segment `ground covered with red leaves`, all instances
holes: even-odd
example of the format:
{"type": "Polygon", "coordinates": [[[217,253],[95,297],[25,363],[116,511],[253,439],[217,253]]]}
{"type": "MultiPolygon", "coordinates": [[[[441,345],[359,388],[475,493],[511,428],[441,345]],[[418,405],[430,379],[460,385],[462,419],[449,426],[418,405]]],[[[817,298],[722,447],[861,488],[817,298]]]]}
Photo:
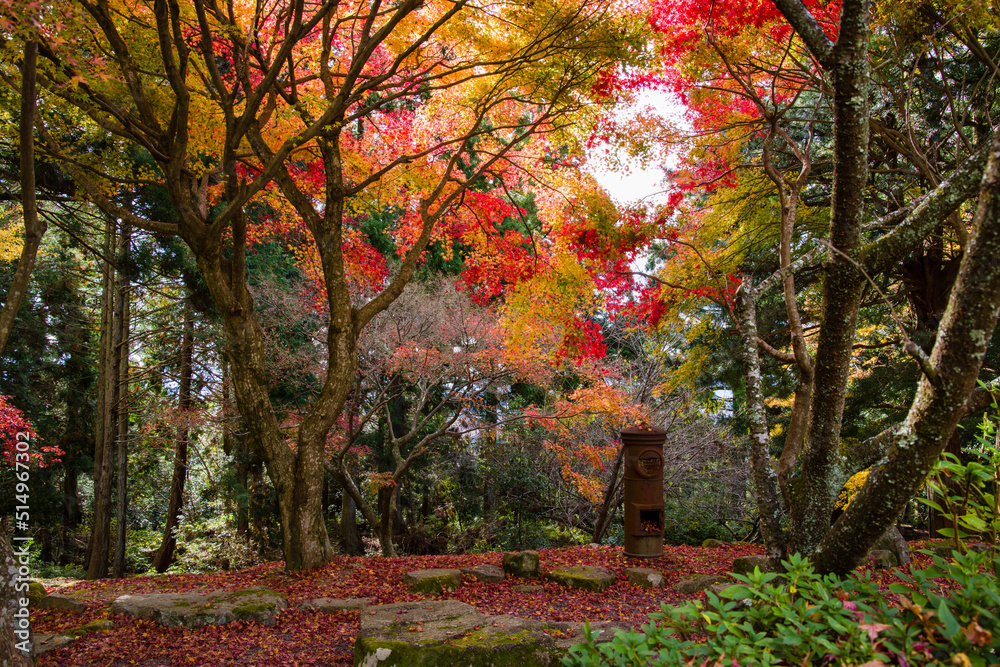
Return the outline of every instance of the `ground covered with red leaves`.
{"type": "MultiPolygon", "coordinates": [[[[603,593],[568,589],[549,581],[510,578],[500,583],[482,583],[465,576],[461,589],[442,597],[410,593],[401,578],[408,571],[430,568],[457,568],[483,564],[501,565],[501,553],[393,558],[365,557],[339,557],[326,566],[303,572],[285,573],[278,562],[240,571],[195,575],[143,576],[120,580],[78,581],[58,591],[87,603],[85,614],[48,610],[34,611],[32,618],[35,633],[59,633],[100,619],[112,619],[115,627],[83,637],[67,647],[50,652],[39,659],[39,667],[79,665],[117,667],[131,665],[146,667],[191,665],[300,666],[352,665],[354,642],[359,629],[359,612],[325,613],[298,609],[302,602],[320,597],[345,598],[369,597],[376,604],[446,597],[466,602],[487,613],[557,621],[624,620],[638,627],[663,603],[676,603],[694,596],[677,594],[671,589],[678,581],[702,574],[723,574],[730,570],[734,557],[762,553],[759,545],[737,544],[718,549],[685,546],[666,547],[664,556],[656,559],[625,558],[620,547],[578,547],[539,550],[542,573],[557,567],[586,564],[604,567],[618,575],[618,581],[603,593]],[[244,589],[261,585],[287,594],[288,607],[272,628],[248,621],[195,629],[167,628],[154,622],[110,615],[110,605],[119,595],[244,589]],[[624,569],[637,566],[657,568],[665,574],[666,586],[654,589],[634,586],[626,581],[624,569]],[[526,583],[543,584],[544,590],[518,593],[511,587],[526,583]]],[[[872,570],[872,577],[880,581],[894,579],[889,571],[872,570]]],[[[926,556],[916,556],[916,565],[925,566],[926,556]]]]}

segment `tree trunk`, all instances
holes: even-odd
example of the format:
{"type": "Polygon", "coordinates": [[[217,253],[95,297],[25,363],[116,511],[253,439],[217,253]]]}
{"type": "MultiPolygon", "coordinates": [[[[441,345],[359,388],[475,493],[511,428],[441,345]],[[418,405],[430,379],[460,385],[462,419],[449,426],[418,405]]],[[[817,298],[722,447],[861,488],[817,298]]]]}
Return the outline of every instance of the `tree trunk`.
{"type": "Polygon", "coordinates": [[[27,549],[23,546],[23,560],[15,552],[8,537],[9,527],[5,522],[0,528],[0,571],[3,575],[0,584],[0,650],[0,667],[29,667],[34,664],[31,656],[32,650],[32,640],[27,597],[27,549]]]}
{"type": "Polygon", "coordinates": [[[378,534],[382,555],[386,557],[396,556],[397,552],[393,540],[398,519],[398,483],[396,486],[380,488],[378,494],[379,521],[378,534]]]}
{"type": "Polygon", "coordinates": [[[871,4],[869,0],[846,0],[842,3],[838,39],[827,54],[810,44],[812,50],[829,74],[833,89],[833,155],[834,165],[829,242],[831,249],[822,290],[822,328],[818,337],[809,429],[802,452],[802,473],[792,493],[791,549],[810,556],[828,530],[830,517],[838,493],[845,481],[839,459],[840,433],[864,278],[855,265],[861,254],[861,230],[868,173],[869,115],[869,28],[871,4]]]}
{"type": "Polygon", "coordinates": [[[617,491],[621,467],[624,455],[624,446],[621,446],[617,454],[610,478],[606,487],[602,504],[594,529],[592,536],[592,543],[600,544],[607,530],[609,523],[608,518],[614,513],[609,513],[612,501],[617,491]]]}
{"type": "Polygon", "coordinates": [[[234,261],[227,271],[218,255],[199,255],[198,265],[215,302],[223,314],[227,343],[226,350],[231,370],[237,406],[254,444],[264,455],[268,472],[277,493],[281,519],[285,565],[288,570],[305,569],[325,564],[333,555],[322,513],[322,489],[325,470],[325,446],[327,433],[345,400],[352,381],[356,338],[353,329],[341,333],[348,339],[346,343],[330,340],[330,367],[323,390],[299,428],[297,446],[294,452],[282,433],[268,395],[267,376],[268,361],[264,344],[264,335],[253,309],[253,302],[234,261]]]}
{"type": "Polygon", "coordinates": [[[281,513],[285,562],[285,568],[290,571],[312,568],[328,562],[332,556],[333,552],[322,516],[322,477],[318,481],[296,471],[296,483],[278,496],[281,513]]]}
{"type": "Polygon", "coordinates": [[[193,312],[190,299],[186,299],[184,307],[184,326],[180,351],[180,373],[178,406],[180,415],[183,422],[179,427],[175,444],[173,467],[168,508],[162,541],[153,559],[153,567],[162,574],[174,562],[174,551],[176,544],[175,530],[178,524],[182,504],[187,471],[187,465],[189,430],[187,419],[191,404],[191,393],[193,358],[193,312]]]}
{"type": "Polygon", "coordinates": [[[68,529],[73,528],[79,525],[82,519],[78,486],[78,472],[75,467],[71,467],[66,470],[63,482],[63,503],[64,515],[63,522],[64,528],[68,529]]]}
{"type": "Polygon", "coordinates": [[[116,354],[117,360],[117,399],[114,404],[117,435],[117,465],[116,546],[112,570],[114,578],[124,578],[127,534],[128,478],[129,380],[128,376],[130,349],[130,279],[125,262],[130,253],[131,239],[131,228],[124,224],[121,231],[120,246],[118,254],[117,305],[118,322],[116,354]]]}
{"type": "Polygon", "coordinates": [[[781,560],[786,557],[786,542],[780,525],[781,509],[779,499],[778,480],[769,451],[770,439],[764,404],[758,348],[755,299],[751,276],[744,276],[737,298],[736,308],[740,318],[740,329],[746,387],[747,407],[750,425],[751,467],[761,531],[769,564],[774,569],[779,569],[781,560]]]}
{"type": "Polygon", "coordinates": [[[24,243],[6,299],[0,314],[0,353],[2,353],[13,327],[14,321],[28,286],[29,279],[34,266],[40,244],[47,228],[47,223],[38,214],[35,186],[34,151],[34,122],[36,103],[36,66],[38,45],[33,39],[25,43],[22,70],[21,116],[19,120],[21,201],[25,231],[24,243]]]}
{"type": "Polygon", "coordinates": [[[113,313],[114,291],[114,268],[110,261],[115,246],[114,239],[113,222],[110,217],[106,217],[101,308],[101,328],[98,369],[97,398],[94,447],[94,506],[87,558],[87,579],[99,579],[107,577],[110,542],[111,490],[112,472],[112,444],[114,440],[114,389],[117,384],[117,365],[114,361],[114,320],[113,313]]]}
{"type": "Polygon", "coordinates": [[[853,569],[871,546],[899,516],[905,506],[919,490],[951,437],[974,387],[1000,310],[1000,266],[995,259],[1000,256],[1000,131],[992,139],[989,160],[984,174],[974,221],[974,234],[966,249],[925,375],[905,421],[892,435],[892,441],[886,460],[870,473],[868,481],[819,545],[814,558],[818,572],[846,573],[853,569]]]}
{"type": "Polygon", "coordinates": [[[363,545],[357,524],[357,512],[355,502],[347,491],[343,489],[342,496],[340,527],[340,532],[342,548],[350,555],[364,555],[364,550],[363,545]]]}

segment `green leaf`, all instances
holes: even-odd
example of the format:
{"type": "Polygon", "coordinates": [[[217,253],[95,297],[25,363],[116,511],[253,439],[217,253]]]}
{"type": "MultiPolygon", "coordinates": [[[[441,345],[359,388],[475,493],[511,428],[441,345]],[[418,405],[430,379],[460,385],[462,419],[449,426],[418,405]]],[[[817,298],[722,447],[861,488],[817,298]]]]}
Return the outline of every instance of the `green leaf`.
{"type": "Polygon", "coordinates": [[[957,621],[948,607],[945,600],[942,599],[939,603],[937,611],[938,616],[943,623],[947,637],[953,637],[959,632],[960,627],[957,621]]]}

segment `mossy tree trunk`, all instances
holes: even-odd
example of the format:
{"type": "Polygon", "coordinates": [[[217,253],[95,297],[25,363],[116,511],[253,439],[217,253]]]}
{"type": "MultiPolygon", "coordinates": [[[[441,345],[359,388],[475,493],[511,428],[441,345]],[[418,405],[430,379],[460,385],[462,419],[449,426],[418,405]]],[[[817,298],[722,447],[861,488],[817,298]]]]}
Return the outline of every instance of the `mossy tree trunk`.
{"type": "Polygon", "coordinates": [[[180,370],[178,404],[178,410],[183,421],[178,427],[175,443],[173,466],[167,514],[165,520],[164,532],[161,543],[154,556],[152,565],[160,573],[164,573],[174,561],[174,552],[176,545],[176,531],[183,502],[183,496],[187,473],[188,445],[190,431],[187,421],[187,415],[191,408],[191,390],[193,370],[193,350],[194,328],[193,309],[189,299],[185,299],[182,340],[180,350],[180,370]]]}
{"type": "MultiPolygon", "coordinates": [[[[782,489],[791,521],[790,549],[812,557],[821,571],[845,572],[853,568],[898,516],[925,480],[931,466],[952,435],[970,397],[1000,306],[1000,267],[995,266],[1000,250],[996,204],[999,145],[997,137],[957,166],[947,179],[932,182],[936,187],[878,240],[865,245],[861,235],[868,172],[869,26],[871,7],[867,0],[843,2],[835,44],[799,0],[775,0],[778,7],[827,75],[833,95],[833,184],[828,248],[822,287],[821,322],[812,377],[801,377],[795,403],[808,399],[808,412],[794,412],[790,431],[804,427],[801,451],[781,462],[782,471],[797,466],[798,474],[782,489]],[[940,326],[937,341],[929,359],[910,343],[907,347],[925,373],[905,423],[841,452],[841,429],[861,297],[867,278],[895,267],[935,229],[944,224],[953,224],[961,203],[979,194],[974,226],[940,326]],[[830,516],[838,492],[851,473],[879,461],[866,486],[831,529],[830,516]]],[[[769,480],[774,467],[767,450],[770,441],[760,399],[753,401],[757,346],[769,347],[747,333],[753,330],[754,285],[744,288],[740,312],[749,401],[762,419],[753,428],[755,450],[752,461],[768,555],[784,553],[780,534],[766,528],[781,512],[777,488],[769,480]]],[[[780,271],[764,283],[783,283],[792,328],[797,314],[789,303],[789,275],[796,268],[783,253],[780,271]]],[[[793,339],[794,354],[784,361],[804,367],[793,339]]]]}

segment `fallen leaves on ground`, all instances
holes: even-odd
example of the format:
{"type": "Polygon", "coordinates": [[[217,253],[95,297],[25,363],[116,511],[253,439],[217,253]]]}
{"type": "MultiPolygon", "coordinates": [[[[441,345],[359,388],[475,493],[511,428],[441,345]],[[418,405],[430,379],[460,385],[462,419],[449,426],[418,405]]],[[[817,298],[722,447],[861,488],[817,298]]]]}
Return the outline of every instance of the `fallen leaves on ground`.
{"type": "MultiPolygon", "coordinates": [[[[675,593],[672,585],[695,575],[727,573],[735,557],[762,553],[760,545],[734,544],[721,549],[684,546],[666,547],[663,557],[652,559],[626,558],[619,547],[588,546],[539,550],[541,571],[583,564],[604,567],[619,576],[615,584],[601,593],[565,588],[551,581],[509,578],[500,583],[484,583],[464,576],[462,587],[448,595],[434,596],[410,593],[401,578],[405,573],[417,569],[470,567],[481,564],[501,565],[501,553],[387,558],[375,557],[339,557],[321,568],[286,574],[276,562],[240,571],[75,582],[59,591],[88,603],[84,615],[52,610],[33,611],[32,620],[35,633],[61,633],[99,619],[113,618],[115,628],[86,636],[66,647],[41,656],[38,667],[93,665],[155,667],[197,665],[282,666],[351,666],[354,644],[359,628],[359,612],[325,613],[298,609],[303,601],[318,598],[371,598],[373,604],[430,599],[458,599],[486,613],[554,621],[622,620],[637,627],[648,621],[648,613],[659,611],[661,602],[672,604],[694,596],[675,593]],[[248,621],[192,629],[164,627],[155,622],[110,615],[109,606],[119,595],[244,589],[260,585],[286,593],[289,607],[272,628],[248,621]],[[663,571],[666,584],[660,588],[642,588],[627,583],[624,572],[627,567],[650,567],[663,571]],[[511,587],[526,583],[541,584],[541,591],[516,592],[511,587]]],[[[897,579],[889,571],[864,568],[882,587],[897,579]]],[[[915,555],[916,566],[927,566],[928,557],[915,555]]]]}

